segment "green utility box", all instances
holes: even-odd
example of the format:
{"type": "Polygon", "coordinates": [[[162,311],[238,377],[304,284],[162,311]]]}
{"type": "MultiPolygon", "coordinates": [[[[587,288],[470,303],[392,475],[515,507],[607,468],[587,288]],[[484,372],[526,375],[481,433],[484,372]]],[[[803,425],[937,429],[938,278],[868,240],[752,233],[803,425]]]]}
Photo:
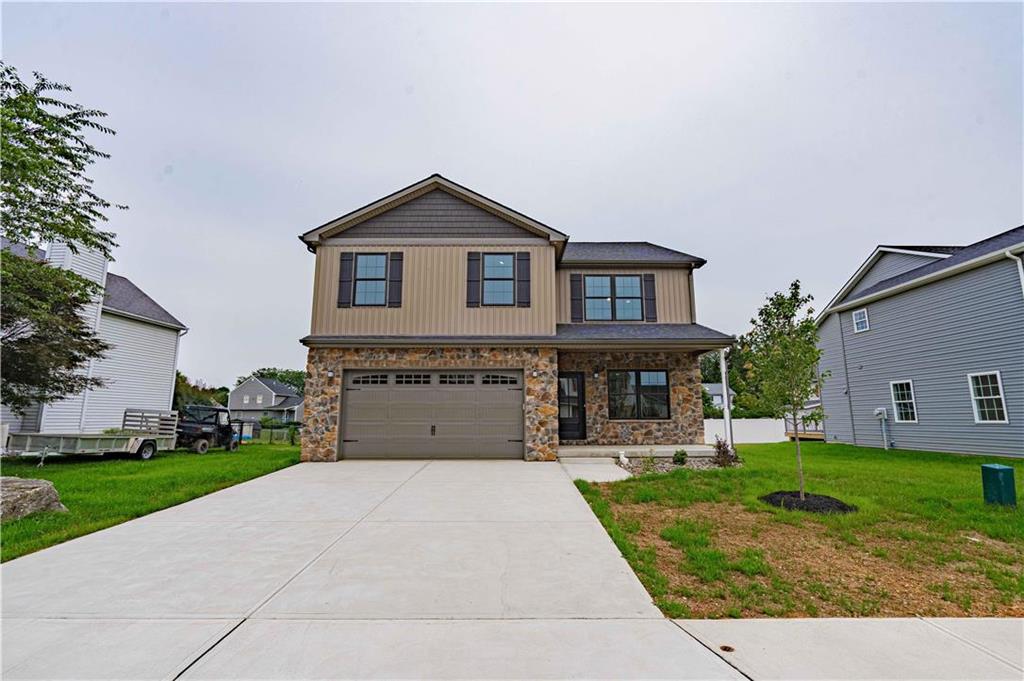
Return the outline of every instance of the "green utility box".
{"type": "Polygon", "coordinates": [[[981,467],[982,471],[983,493],[985,503],[1012,506],[1017,506],[1014,478],[1014,467],[998,464],[983,464],[981,467]]]}

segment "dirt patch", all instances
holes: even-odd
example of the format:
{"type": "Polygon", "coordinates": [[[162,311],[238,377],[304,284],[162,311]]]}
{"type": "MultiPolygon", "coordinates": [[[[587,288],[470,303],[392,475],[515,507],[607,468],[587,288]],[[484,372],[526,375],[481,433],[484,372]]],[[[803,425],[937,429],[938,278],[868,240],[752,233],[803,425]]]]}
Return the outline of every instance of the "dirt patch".
{"type": "Polygon", "coordinates": [[[823,514],[842,514],[856,512],[857,508],[827,495],[805,494],[802,499],[799,491],[778,491],[759,497],[760,500],[773,506],[789,510],[795,510],[823,514]]]}
{"type": "Polygon", "coordinates": [[[918,615],[935,616],[1023,616],[1024,602],[994,587],[988,571],[995,543],[1011,579],[1023,579],[1024,549],[1015,545],[989,539],[982,543],[960,535],[954,539],[956,560],[949,559],[949,542],[935,542],[939,549],[928,549],[919,542],[874,535],[859,537],[855,543],[835,536],[823,523],[803,519],[798,525],[779,521],[773,512],[753,512],[736,503],[696,503],[684,508],[644,504],[612,504],[614,515],[640,549],[653,549],[657,568],[668,579],[667,598],[686,607],[690,617],[798,617],[859,616],[902,617],[918,615]],[[751,552],[759,552],[768,568],[766,573],[748,575],[736,570],[715,581],[702,581],[688,566],[686,553],[661,537],[662,529],[684,521],[707,525],[712,547],[735,562],[751,552]]]}

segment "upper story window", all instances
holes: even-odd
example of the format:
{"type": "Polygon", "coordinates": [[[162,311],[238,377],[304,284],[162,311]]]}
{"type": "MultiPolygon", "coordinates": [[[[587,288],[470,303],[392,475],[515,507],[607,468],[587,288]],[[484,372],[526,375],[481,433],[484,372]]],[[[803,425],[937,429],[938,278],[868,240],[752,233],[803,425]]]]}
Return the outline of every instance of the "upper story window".
{"type": "Polygon", "coordinates": [[[975,423],[1009,423],[1006,412],[1000,373],[996,372],[981,373],[968,375],[974,412],[975,423]]]}
{"type": "Polygon", "coordinates": [[[589,275],[584,277],[584,301],[585,319],[589,321],[643,321],[642,283],[640,275],[589,275]]]}
{"type": "Polygon", "coordinates": [[[483,258],[483,294],[482,305],[510,306],[515,304],[515,258],[513,254],[496,254],[484,253],[483,258]]]}
{"type": "Polygon", "coordinates": [[[355,284],[353,304],[357,306],[382,306],[386,304],[386,290],[387,254],[355,254],[355,284]]]}
{"type": "Polygon", "coordinates": [[[890,383],[891,394],[893,406],[894,416],[896,422],[917,423],[916,405],[912,380],[894,381],[890,383]]]}
{"type": "Polygon", "coordinates": [[[263,402],[263,395],[261,394],[256,396],[256,403],[258,404],[262,404],[263,402]]]}
{"type": "Polygon", "coordinates": [[[869,330],[869,321],[867,309],[864,308],[856,310],[852,313],[854,333],[861,333],[869,330]]]}
{"type": "Polygon", "coordinates": [[[250,396],[248,395],[244,395],[243,398],[243,404],[249,404],[250,402],[250,396]]]}

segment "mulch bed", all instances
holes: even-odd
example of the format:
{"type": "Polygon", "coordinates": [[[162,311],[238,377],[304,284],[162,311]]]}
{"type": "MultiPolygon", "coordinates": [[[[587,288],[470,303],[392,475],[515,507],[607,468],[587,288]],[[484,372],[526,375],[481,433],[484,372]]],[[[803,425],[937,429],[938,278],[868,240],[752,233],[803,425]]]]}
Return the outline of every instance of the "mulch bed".
{"type": "Polygon", "coordinates": [[[771,505],[788,510],[798,510],[822,514],[843,514],[856,512],[858,508],[826,495],[806,494],[802,501],[798,491],[777,491],[758,498],[771,505]]]}

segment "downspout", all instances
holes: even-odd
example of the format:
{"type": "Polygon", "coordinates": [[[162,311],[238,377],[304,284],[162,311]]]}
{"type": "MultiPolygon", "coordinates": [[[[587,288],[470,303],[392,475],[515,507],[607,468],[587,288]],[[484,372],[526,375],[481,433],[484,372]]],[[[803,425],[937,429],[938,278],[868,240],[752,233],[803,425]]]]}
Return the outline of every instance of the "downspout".
{"type": "Polygon", "coordinates": [[[1021,284],[1022,296],[1024,296],[1024,262],[1020,257],[1013,254],[1008,250],[1003,253],[1006,257],[1016,262],[1019,277],[1021,284]]]}
{"type": "Polygon", "coordinates": [[[728,369],[725,349],[721,349],[719,354],[720,356],[720,369],[722,376],[724,429],[725,429],[726,439],[730,449],[734,449],[734,441],[731,417],[731,406],[730,391],[728,379],[728,369]]]}
{"type": "Polygon", "coordinates": [[[180,341],[182,337],[188,333],[189,329],[186,328],[179,331],[176,339],[173,365],[172,370],[172,375],[171,388],[168,405],[168,410],[173,410],[174,406],[173,401],[174,393],[176,388],[177,364],[180,348],[180,341]]]}

